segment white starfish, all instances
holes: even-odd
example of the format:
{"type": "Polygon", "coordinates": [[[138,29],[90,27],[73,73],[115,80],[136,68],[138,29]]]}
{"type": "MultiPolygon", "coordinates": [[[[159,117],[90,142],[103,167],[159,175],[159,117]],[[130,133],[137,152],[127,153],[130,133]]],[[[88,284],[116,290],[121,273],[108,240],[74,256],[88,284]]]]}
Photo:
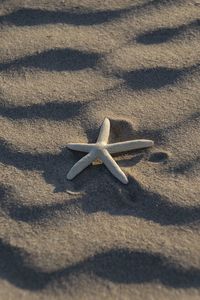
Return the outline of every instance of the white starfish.
{"type": "Polygon", "coordinates": [[[123,183],[126,184],[128,183],[128,179],[114,160],[110,154],[133,150],[134,149],[140,149],[150,147],[155,143],[151,140],[143,140],[145,139],[137,140],[133,140],[122,142],[107,144],[108,142],[110,130],[110,121],[106,117],[101,127],[99,135],[96,143],[91,144],[81,143],[69,143],[67,146],[69,149],[88,153],[88,154],[78,161],[71,169],[67,175],[67,179],[71,180],[81,172],[88,166],[98,157],[106,166],[113,175],[123,183]]]}

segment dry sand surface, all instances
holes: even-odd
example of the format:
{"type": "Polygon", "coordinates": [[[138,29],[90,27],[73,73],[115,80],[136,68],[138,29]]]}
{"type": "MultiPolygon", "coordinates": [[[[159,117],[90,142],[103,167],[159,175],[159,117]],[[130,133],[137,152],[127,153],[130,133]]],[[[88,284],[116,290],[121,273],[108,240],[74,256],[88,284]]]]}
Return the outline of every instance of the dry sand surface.
{"type": "Polygon", "coordinates": [[[200,0],[0,0],[0,162],[0,300],[34,299],[89,299],[146,299],[200,299],[200,132],[200,0]],[[83,154],[68,150],[65,145],[70,142],[95,142],[104,116],[111,120],[110,141],[115,142],[138,138],[154,140],[155,146],[150,149],[115,155],[116,161],[129,178],[129,185],[124,185],[115,179],[104,166],[97,161],[72,181],[67,180],[66,175],[72,166],[83,154]]]}

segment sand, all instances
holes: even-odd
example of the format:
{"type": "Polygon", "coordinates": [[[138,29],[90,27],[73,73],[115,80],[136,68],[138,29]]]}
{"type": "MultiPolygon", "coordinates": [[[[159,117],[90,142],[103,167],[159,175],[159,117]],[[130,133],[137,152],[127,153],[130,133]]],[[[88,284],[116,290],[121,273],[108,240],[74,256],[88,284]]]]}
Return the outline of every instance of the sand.
{"type": "Polygon", "coordinates": [[[200,46],[200,0],[105,0],[1,0],[0,11],[0,159],[0,300],[69,299],[200,299],[200,231],[199,227],[200,211],[200,142],[199,128],[200,120],[200,46]],[[95,142],[101,123],[106,116],[111,120],[110,142],[115,142],[141,138],[154,140],[155,146],[149,149],[114,155],[115,159],[129,179],[129,185],[122,185],[98,160],[72,181],[67,180],[66,175],[72,166],[83,154],[67,150],[66,144],[72,142],[95,142]]]}

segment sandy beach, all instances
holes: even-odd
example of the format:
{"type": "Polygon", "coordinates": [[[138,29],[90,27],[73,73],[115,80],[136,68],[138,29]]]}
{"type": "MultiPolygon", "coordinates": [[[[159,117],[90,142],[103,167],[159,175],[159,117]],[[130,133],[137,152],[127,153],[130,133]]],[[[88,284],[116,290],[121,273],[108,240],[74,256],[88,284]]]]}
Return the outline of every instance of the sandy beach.
{"type": "Polygon", "coordinates": [[[200,0],[0,0],[0,300],[54,300],[110,299],[115,300],[175,300],[200,299],[200,81],[200,0]],[[65,146],[69,143],[94,143],[98,136],[100,127],[105,117],[109,118],[111,126],[109,142],[113,143],[135,139],[148,139],[154,141],[154,147],[112,155],[128,178],[129,184],[121,184],[100,161],[96,161],[73,180],[67,180],[68,171],[85,154],[70,150],[65,146]]]}

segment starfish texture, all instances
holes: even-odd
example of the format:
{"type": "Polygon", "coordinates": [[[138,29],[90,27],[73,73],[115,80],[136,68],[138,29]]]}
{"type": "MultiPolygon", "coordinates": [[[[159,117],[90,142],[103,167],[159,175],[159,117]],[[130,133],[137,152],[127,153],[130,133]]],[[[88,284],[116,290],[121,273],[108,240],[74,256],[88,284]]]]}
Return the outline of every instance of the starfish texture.
{"type": "Polygon", "coordinates": [[[88,154],[78,161],[71,169],[67,175],[67,179],[72,180],[76,176],[88,166],[97,158],[99,158],[113,175],[114,176],[123,183],[126,184],[128,183],[128,179],[114,160],[110,154],[130,151],[130,150],[147,148],[153,145],[155,143],[151,140],[146,140],[142,139],[138,140],[133,140],[122,142],[108,144],[109,135],[110,131],[110,121],[106,117],[101,127],[99,135],[96,143],[91,144],[79,143],[69,143],[67,146],[69,149],[88,153],[88,154]]]}

